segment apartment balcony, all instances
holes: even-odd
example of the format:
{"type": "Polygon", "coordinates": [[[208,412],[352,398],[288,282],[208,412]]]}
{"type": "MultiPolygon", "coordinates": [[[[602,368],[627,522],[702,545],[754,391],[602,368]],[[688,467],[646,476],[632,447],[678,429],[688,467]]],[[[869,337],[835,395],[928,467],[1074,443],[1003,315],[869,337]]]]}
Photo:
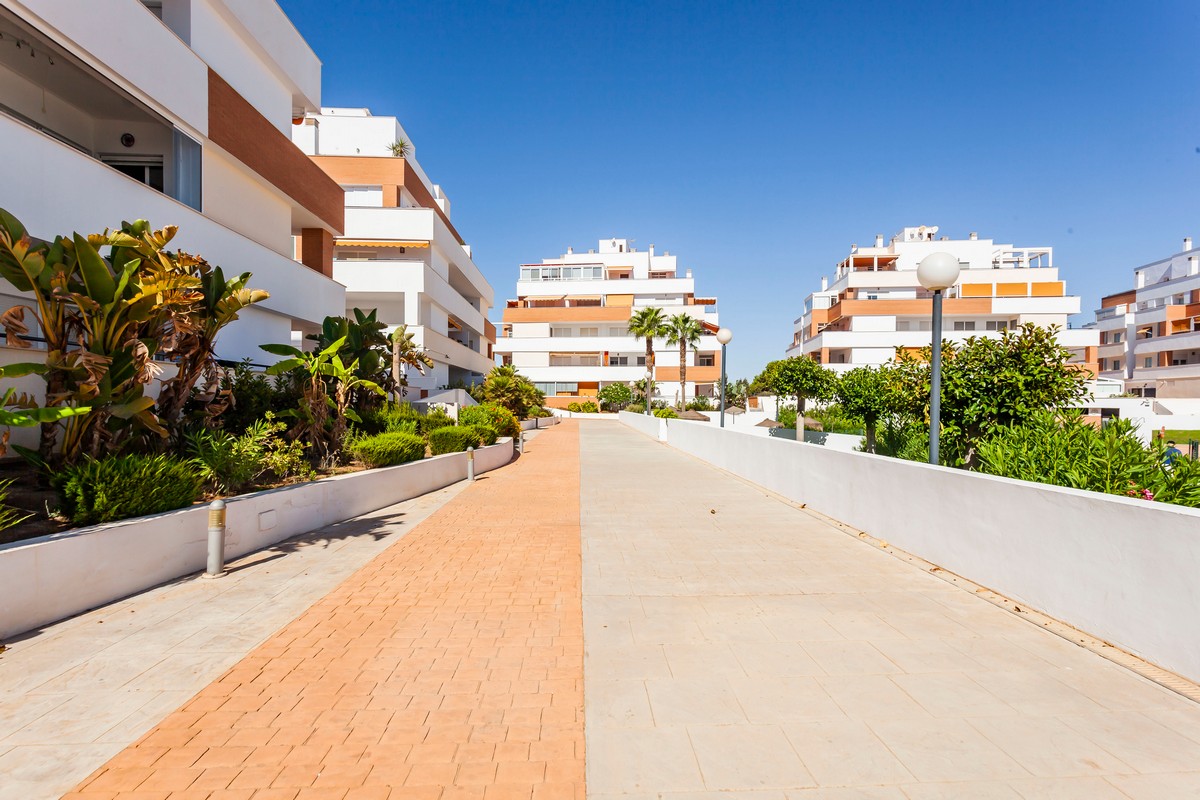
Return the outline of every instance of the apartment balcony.
{"type": "MultiPolygon", "coordinates": [[[[72,231],[97,232],[118,225],[122,219],[147,219],[155,226],[178,225],[180,230],[170,246],[203,256],[229,274],[252,272],[251,286],[269,291],[272,297],[250,310],[261,314],[265,312],[290,319],[293,330],[315,329],[327,315],[345,313],[345,288],[339,283],[208,218],[192,208],[108,166],[73,147],[17,121],[0,115],[0,152],[21,154],[6,163],[5,183],[10,187],[70,185],[74,191],[28,191],[4,201],[6,206],[36,236],[47,237],[72,231]]],[[[248,356],[260,361],[266,357],[256,346],[271,339],[237,343],[239,329],[249,331],[254,313],[247,312],[219,339],[218,352],[224,359],[248,356]]]]}
{"type": "Polygon", "coordinates": [[[560,280],[517,281],[517,296],[578,295],[636,294],[660,294],[685,296],[694,292],[695,280],[691,278],[611,279],[560,280]]]}
{"type": "MultiPolygon", "coordinates": [[[[840,348],[892,348],[896,347],[915,348],[930,346],[931,340],[931,331],[841,331],[825,330],[800,345],[794,345],[789,351],[802,349],[806,352],[823,349],[840,348]]],[[[1097,346],[1097,333],[1092,329],[1065,329],[1059,331],[1058,340],[1064,347],[1080,347],[1097,346]]],[[[967,331],[943,330],[944,339],[955,341],[963,341],[970,337],[999,338],[1002,334],[998,331],[967,331]]]]}
{"type": "Polygon", "coordinates": [[[496,342],[497,352],[513,353],[522,352],[553,352],[557,351],[580,352],[644,352],[645,343],[630,336],[617,337],[607,336],[574,336],[570,337],[503,337],[496,342]]]}
{"type": "Polygon", "coordinates": [[[1136,367],[1133,376],[1130,380],[1136,381],[1193,378],[1200,377],[1200,363],[1175,366],[1155,367],[1148,368],[1136,367]]]}
{"type": "Polygon", "coordinates": [[[435,361],[458,367],[473,372],[485,375],[495,366],[495,362],[485,355],[425,326],[415,326],[408,329],[414,336],[414,343],[424,348],[435,361]]]}
{"type": "Polygon", "coordinates": [[[334,278],[344,284],[351,295],[365,295],[369,297],[394,297],[399,300],[408,293],[422,293],[453,317],[479,334],[485,334],[487,322],[483,313],[473,305],[443,277],[423,260],[408,260],[334,261],[334,278]]]}
{"type": "Polygon", "coordinates": [[[604,382],[622,382],[626,383],[643,379],[646,371],[645,366],[517,366],[518,372],[536,383],[557,382],[604,382]]]}
{"type": "Polygon", "coordinates": [[[1163,336],[1136,339],[1133,352],[1138,355],[1180,350],[1185,351],[1200,350],[1200,330],[1163,336]]]}
{"type": "Polygon", "coordinates": [[[1118,343],[1103,344],[1098,346],[1098,356],[1103,359],[1118,358],[1123,357],[1127,350],[1127,342],[1123,341],[1118,343]]]}
{"type": "Polygon", "coordinates": [[[474,262],[471,256],[435,210],[429,208],[370,207],[345,208],[345,239],[350,240],[416,241],[432,243],[444,254],[450,265],[449,283],[463,293],[473,293],[485,299],[488,306],[494,305],[494,292],[474,262]]]}

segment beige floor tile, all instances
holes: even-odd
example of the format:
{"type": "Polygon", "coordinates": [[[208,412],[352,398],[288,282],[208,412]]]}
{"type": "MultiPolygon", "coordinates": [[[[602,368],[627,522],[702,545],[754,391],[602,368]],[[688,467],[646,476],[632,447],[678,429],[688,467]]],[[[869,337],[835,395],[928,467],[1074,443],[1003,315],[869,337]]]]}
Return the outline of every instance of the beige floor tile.
{"type": "Polygon", "coordinates": [[[747,722],[747,717],[728,682],[722,675],[694,678],[649,679],[645,683],[655,724],[668,726],[690,724],[727,724],[734,725],[747,722]]]}
{"type": "Polygon", "coordinates": [[[904,785],[902,789],[909,800],[1022,800],[1021,795],[1008,782],[978,781],[949,783],[943,782],[932,782],[904,785]]]}
{"type": "Polygon", "coordinates": [[[597,728],[589,725],[587,739],[587,785],[589,794],[686,791],[706,789],[687,731],[683,727],[640,730],[617,730],[597,728]]]}
{"type": "Polygon", "coordinates": [[[981,663],[951,646],[948,642],[935,639],[904,639],[902,640],[882,640],[872,643],[881,653],[894,663],[904,672],[913,674],[980,671],[984,668],[981,663]]]}
{"type": "Polygon", "coordinates": [[[589,725],[608,728],[653,728],[655,724],[644,682],[636,680],[593,680],[588,683],[587,696],[587,721],[589,725]]]}
{"type": "Polygon", "coordinates": [[[918,780],[938,782],[969,781],[1000,781],[1031,776],[1028,771],[962,720],[900,718],[867,722],[874,732],[918,780]]]}
{"type": "Polygon", "coordinates": [[[794,748],[819,785],[828,787],[842,786],[897,785],[915,779],[874,733],[862,721],[847,719],[827,719],[819,721],[784,724],[784,729],[794,748]]]}
{"type": "Polygon", "coordinates": [[[782,642],[739,644],[734,653],[746,674],[753,677],[773,677],[806,676],[825,674],[799,642],[782,642]]]}
{"type": "Polygon", "coordinates": [[[1079,732],[1056,718],[1012,717],[971,719],[971,724],[980,732],[1037,777],[1093,776],[1097,775],[1134,772],[1132,768],[1079,732]]]}
{"type": "Polygon", "coordinates": [[[1011,785],[1024,800],[1127,800],[1127,796],[1105,780],[1100,778],[1076,777],[1011,781],[1011,785]]]}
{"type": "Polygon", "coordinates": [[[818,665],[829,675],[845,675],[894,674],[902,671],[896,664],[888,659],[870,643],[858,641],[845,641],[843,642],[808,642],[804,644],[805,649],[818,665]]]}
{"type": "Polygon", "coordinates": [[[962,672],[906,674],[892,676],[892,680],[934,717],[974,717],[1013,716],[1017,715],[1016,709],[999,699],[962,672]]]}
{"type": "Polygon", "coordinates": [[[706,786],[711,789],[724,790],[767,788],[802,788],[816,785],[814,780],[792,747],[782,729],[776,726],[729,725],[725,726],[691,725],[688,730],[706,786]]]}
{"type": "Polygon", "coordinates": [[[599,679],[618,680],[661,678],[671,677],[671,672],[662,645],[646,644],[604,646],[590,642],[586,643],[585,670],[599,679]]]}
{"type": "Polygon", "coordinates": [[[1200,796],[1200,771],[1193,772],[1157,775],[1110,776],[1106,779],[1133,800],[1194,800],[1200,796]]]}
{"type": "Polygon", "coordinates": [[[836,718],[844,716],[842,709],[812,676],[776,676],[768,680],[756,677],[728,678],[729,683],[750,724],[772,724],[821,718],[836,718]]]}
{"type": "Polygon", "coordinates": [[[787,792],[788,800],[907,800],[901,789],[894,787],[833,788],[828,786],[817,789],[809,789],[791,790],[787,792]]]}
{"type": "Polygon", "coordinates": [[[888,676],[882,675],[830,675],[814,678],[846,714],[857,719],[910,718],[916,720],[928,719],[930,715],[888,676]]]}
{"type": "Polygon", "coordinates": [[[737,645],[736,649],[729,644],[719,643],[687,644],[669,643],[662,646],[670,669],[670,676],[677,678],[696,678],[712,675],[718,675],[742,677],[747,674],[739,655],[744,649],[758,647],[763,645],[737,645]]]}
{"type": "Polygon", "coordinates": [[[1063,716],[1062,722],[1120,759],[1138,772],[1155,773],[1200,771],[1200,744],[1136,712],[1111,712],[1074,716],[1063,716]]]}

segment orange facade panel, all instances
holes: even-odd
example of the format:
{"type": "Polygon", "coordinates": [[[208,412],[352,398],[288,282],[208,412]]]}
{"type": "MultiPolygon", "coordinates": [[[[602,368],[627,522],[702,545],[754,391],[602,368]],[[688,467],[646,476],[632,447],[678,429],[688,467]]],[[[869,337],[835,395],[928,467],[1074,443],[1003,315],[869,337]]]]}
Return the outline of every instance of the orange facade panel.
{"type": "MultiPolygon", "coordinates": [[[[689,366],[686,371],[686,379],[689,384],[696,383],[718,382],[720,378],[720,366],[718,362],[713,366],[689,366]]],[[[659,382],[672,382],[680,380],[680,368],[676,366],[655,367],[655,380],[659,382]]]]}
{"type": "Polygon", "coordinates": [[[1024,297],[1029,295],[1029,287],[1027,283],[1012,283],[996,283],[996,296],[1001,297],[1024,297]]]}
{"type": "Polygon", "coordinates": [[[1103,297],[1101,300],[1101,308],[1109,308],[1124,304],[1131,304],[1136,302],[1136,290],[1131,289],[1126,291],[1103,297]]]}
{"type": "Polygon", "coordinates": [[[613,306],[632,307],[634,296],[630,294],[610,294],[606,296],[606,305],[613,306]]]}
{"type": "Polygon", "coordinates": [[[959,286],[959,296],[969,298],[992,297],[994,290],[994,285],[989,283],[983,284],[974,283],[972,284],[963,284],[959,286]]]}
{"type": "Polygon", "coordinates": [[[625,322],[629,321],[631,308],[627,307],[597,306],[584,306],[580,307],[505,308],[501,320],[506,323],[519,322],[581,322],[602,321],[625,322]]]}
{"type": "MultiPolygon", "coordinates": [[[[846,300],[835,307],[840,316],[849,317],[860,315],[870,316],[875,315],[928,315],[932,313],[932,299],[914,299],[912,300],[846,300]]],[[[943,314],[988,314],[992,311],[990,298],[948,298],[943,301],[943,314]]]]}
{"type": "Polygon", "coordinates": [[[1061,281],[1054,281],[1050,282],[1036,282],[1031,284],[1031,289],[1030,296],[1035,297],[1063,297],[1065,294],[1065,283],[1061,281]]]}

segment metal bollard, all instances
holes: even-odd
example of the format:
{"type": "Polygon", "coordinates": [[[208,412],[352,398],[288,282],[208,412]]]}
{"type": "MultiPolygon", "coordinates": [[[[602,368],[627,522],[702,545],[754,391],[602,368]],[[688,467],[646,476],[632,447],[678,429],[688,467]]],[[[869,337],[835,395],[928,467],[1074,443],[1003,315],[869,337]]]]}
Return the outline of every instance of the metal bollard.
{"type": "Polygon", "coordinates": [[[467,458],[467,481],[475,481],[475,465],[474,461],[475,453],[475,449],[473,446],[469,446],[466,450],[467,458]]]}
{"type": "Polygon", "coordinates": [[[519,432],[518,441],[518,453],[523,454],[524,452],[524,431],[523,429],[519,432]]]}
{"type": "Polygon", "coordinates": [[[224,500],[218,499],[210,503],[208,517],[208,538],[207,567],[204,577],[209,578],[216,578],[224,575],[224,553],[226,529],[226,504],[224,500]]]}

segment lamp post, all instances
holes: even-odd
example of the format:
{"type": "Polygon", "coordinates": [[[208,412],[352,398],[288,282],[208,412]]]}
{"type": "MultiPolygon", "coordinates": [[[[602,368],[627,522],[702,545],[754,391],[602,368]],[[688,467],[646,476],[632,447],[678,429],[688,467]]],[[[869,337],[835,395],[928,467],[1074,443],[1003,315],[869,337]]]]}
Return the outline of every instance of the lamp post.
{"type": "Polygon", "coordinates": [[[721,364],[720,427],[724,428],[726,402],[727,398],[726,373],[726,348],[733,337],[732,331],[727,328],[722,328],[717,332],[716,337],[721,346],[721,364]]]}
{"type": "Polygon", "coordinates": [[[653,378],[653,372],[648,368],[645,373],[645,415],[652,415],[651,406],[651,382],[653,378]]]}
{"type": "Polygon", "coordinates": [[[919,283],[925,288],[933,292],[931,372],[929,463],[937,465],[939,461],[940,399],[942,324],[942,292],[955,284],[960,272],[959,260],[954,256],[944,252],[936,252],[925,257],[918,265],[917,274],[919,283]]]}

